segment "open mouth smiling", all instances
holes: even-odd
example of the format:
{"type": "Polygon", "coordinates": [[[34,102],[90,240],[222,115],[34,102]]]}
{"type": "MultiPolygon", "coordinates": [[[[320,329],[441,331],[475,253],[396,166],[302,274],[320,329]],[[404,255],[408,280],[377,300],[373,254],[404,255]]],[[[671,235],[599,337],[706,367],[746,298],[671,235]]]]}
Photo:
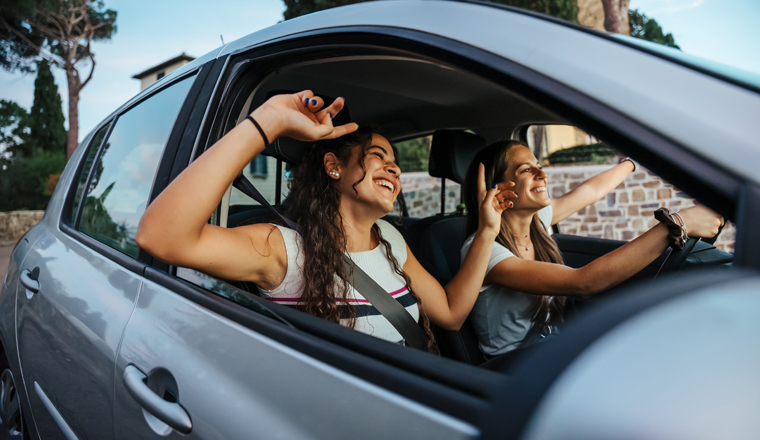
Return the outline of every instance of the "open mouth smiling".
{"type": "Polygon", "coordinates": [[[393,193],[395,192],[395,187],[390,181],[383,179],[379,179],[374,181],[375,184],[379,186],[387,188],[393,193]]]}

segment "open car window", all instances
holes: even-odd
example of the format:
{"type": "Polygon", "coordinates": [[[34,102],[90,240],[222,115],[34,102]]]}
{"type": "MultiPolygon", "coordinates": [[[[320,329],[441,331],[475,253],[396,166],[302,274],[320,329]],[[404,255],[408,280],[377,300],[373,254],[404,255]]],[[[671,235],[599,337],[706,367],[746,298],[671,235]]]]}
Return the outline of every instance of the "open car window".
{"type": "MultiPolygon", "coordinates": [[[[638,163],[636,170],[604,198],[570,216],[558,224],[560,233],[584,237],[629,241],[641,235],[657,223],[653,216],[656,209],[664,207],[672,211],[678,211],[694,205],[696,200],[638,163]]],[[[550,197],[557,198],[576,188],[586,180],[612,167],[625,157],[612,146],[579,128],[568,125],[531,125],[525,132],[525,139],[542,165],[547,177],[550,197]]],[[[734,250],[734,226],[728,223],[714,245],[720,249],[729,252],[734,250]]]]}

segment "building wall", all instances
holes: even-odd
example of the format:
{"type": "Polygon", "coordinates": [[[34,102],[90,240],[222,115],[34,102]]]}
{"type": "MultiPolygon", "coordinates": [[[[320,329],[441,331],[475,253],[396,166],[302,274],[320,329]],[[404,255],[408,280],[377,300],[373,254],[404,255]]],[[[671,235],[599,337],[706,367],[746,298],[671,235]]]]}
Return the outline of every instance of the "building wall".
{"type": "Polygon", "coordinates": [[[141,90],[145,89],[152,84],[156,82],[159,78],[157,77],[159,73],[163,72],[164,76],[184,65],[189,62],[186,60],[182,60],[178,62],[171,65],[160,71],[151,74],[141,78],[141,90]]]}

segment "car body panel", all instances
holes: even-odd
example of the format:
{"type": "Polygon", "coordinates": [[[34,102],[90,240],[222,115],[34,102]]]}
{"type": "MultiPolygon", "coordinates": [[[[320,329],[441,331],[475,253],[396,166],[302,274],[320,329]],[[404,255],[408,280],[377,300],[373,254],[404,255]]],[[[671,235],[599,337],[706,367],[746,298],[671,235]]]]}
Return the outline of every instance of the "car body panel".
{"type": "Polygon", "coordinates": [[[760,381],[757,374],[760,352],[757,342],[760,326],[757,313],[760,308],[760,277],[756,276],[682,295],[640,313],[598,339],[565,370],[545,396],[525,433],[524,439],[572,438],[595,439],[620,438],[624,432],[626,438],[669,439],[719,438],[756,439],[760,433],[760,381]]]}
{"type": "Polygon", "coordinates": [[[162,426],[137,404],[120,379],[126,365],[133,365],[146,374],[160,367],[171,373],[176,381],[179,403],[192,418],[193,428],[187,438],[288,438],[412,438],[465,439],[477,437],[479,431],[473,426],[385,390],[311,358],[210,311],[162,286],[146,280],[140,293],[137,306],[126,330],[117,362],[116,387],[117,439],[150,438],[161,437],[149,426],[162,426]]]}
{"type": "MultiPolygon", "coordinates": [[[[34,384],[40,387],[73,431],[80,436],[96,435],[104,439],[112,437],[113,411],[112,407],[113,367],[117,349],[124,327],[133,308],[141,280],[139,276],[65,235],[48,233],[42,236],[29,253],[21,270],[39,269],[40,292],[32,294],[19,283],[17,297],[17,331],[22,372],[27,386],[34,384]]],[[[40,434],[43,438],[52,438],[60,433],[60,428],[51,417],[39,395],[29,390],[29,397],[40,434]]]]}

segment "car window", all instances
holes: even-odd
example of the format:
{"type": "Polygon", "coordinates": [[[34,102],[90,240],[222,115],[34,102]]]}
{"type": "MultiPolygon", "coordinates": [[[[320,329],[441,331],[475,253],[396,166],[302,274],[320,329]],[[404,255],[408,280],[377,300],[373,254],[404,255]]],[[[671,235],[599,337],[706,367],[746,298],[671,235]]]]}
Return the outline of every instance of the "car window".
{"type": "Polygon", "coordinates": [[[92,170],[78,229],[101,242],[136,258],[139,251],[134,239],[138,223],[146,207],[157,167],[174,122],[193,81],[192,77],[183,80],[161,91],[119,116],[111,133],[101,150],[100,155],[92,170]]]}
{"type": "Polygon", "coordinates": [[[108,131],[111,124],[110,122],[105,125],[96,133],[88,147],[88,151],[81,173],[77,182],[77,186],[74,197],[72,201],[71,215],[70,219],[73,224],[75,222],[82,192],[99,147],[108,131]]]}
{"type": "MultiPolygon", "coordinates": [[[[259,155],[254,158],[243,170],[244,175],[259,191],[270,204],[275,205],[277,201],[276,195],[277,181],[277,170],[278,162],[275,158],[259,155]]],[[[260,204],[235,188],[232,188],[230,198],[230,207],[229,211],[230,215],[235,213],[244,211],[253,207],[260,206],[260,204]]],[[[281,183],[281,194],[280,201],[285,199],[289,193],[288,182],[290,174],[290,164],[282,164],[281,183]]]]}
{"type": "MultiPolygon", "coordinates": [[[[401,186],[409,217],[416,218],[422,218],[432,216],[441,212],[441,179],[432,177],[428,174],[428,168],[432,135],[412,139],[394,143],[399,153],[398,161],[402,172],[400,176],[401,186]]],[[[460,184],[447,179],[445,186],[446,190],[445,211],[449,213],[455,211],[460,204],[460,184]]],[[[399,212],[397,207],[395,212],[399,212]]]]}
{"type": "MultiPolygon", "coordinates": [[[[658,222],[653,217],[655,209],[663,207],[676,211],[695,205],[694,199],[637,163],[637,169],[603,199],[581,210],[559,223],[559,229],[562,234],[627,241],[637,238],[658,222]]],[[[555,199],[576,188],[586,180],[618,163],[623,156],[616,149],[577,127],[565,125],[533,125],[526,132],[526,141],[547,172],[549,196],[555,199]]],[[[714,245],[725,251],[734,252],[734,234],[733,225],[728,224],[714,245]]]]}

